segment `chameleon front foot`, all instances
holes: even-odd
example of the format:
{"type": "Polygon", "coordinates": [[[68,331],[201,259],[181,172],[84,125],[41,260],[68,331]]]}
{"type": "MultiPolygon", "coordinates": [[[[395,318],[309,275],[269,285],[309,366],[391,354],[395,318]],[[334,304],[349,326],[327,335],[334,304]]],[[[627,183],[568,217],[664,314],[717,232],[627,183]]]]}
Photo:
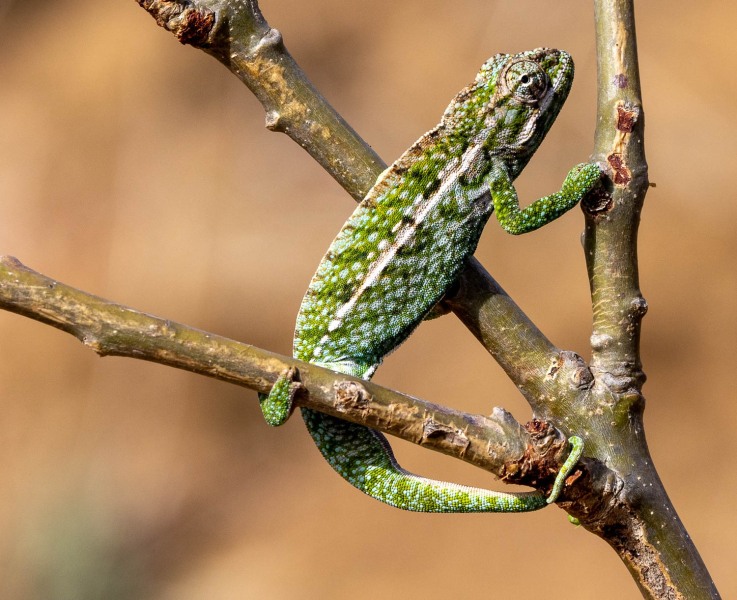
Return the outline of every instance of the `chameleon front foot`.
{"type": "Polygon", "coordinates": [[[511,178],[504,169],[498,170],[497,175],[490,183],[490,190],[497,219],[504,230],[513,235],[528,233],[556,219],[579,203],[597,184],[601,177],[601,169],[594,163],[581,163],[570,170],[561,187],[560,191],[536,200],[522,210],[519,204],[519,200],[511,178]]]}
{"type": "Polygon", "coordinates": [[[556,501],[570,472],[577,464],[584,450],[584,443],[581,437],[573,436],[568,439],[571,446],[571,451],[568,457],[560,469],[556,477],[552,491],[546,500],[547,505],[556,501]]]}
{"type": "Polygon", "coordinates": [[[301,385],[296,381],[297,373],[296,369],[290,368],[279,376],[277,380],[274,384],[269,394],[259,394],[260,407],[265,420],[268,425],[275,427],[282,425],[289,417],[291,413],[295,394],[301,385]]]}

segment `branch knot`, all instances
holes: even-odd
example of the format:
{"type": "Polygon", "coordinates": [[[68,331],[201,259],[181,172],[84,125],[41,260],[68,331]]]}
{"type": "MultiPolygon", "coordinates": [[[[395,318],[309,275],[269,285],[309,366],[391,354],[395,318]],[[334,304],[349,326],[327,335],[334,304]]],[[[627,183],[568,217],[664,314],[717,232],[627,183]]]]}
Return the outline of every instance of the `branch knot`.
{"type": "Polygon", "coordinates": [[[137,0],[138,4],[153,16],[158,25],[173,33],[181,43],[201,47],[207,43],[215,21],[214,12],[201,8],[197,8],[187,5],[190,3],[170,0],[137,0]]]}

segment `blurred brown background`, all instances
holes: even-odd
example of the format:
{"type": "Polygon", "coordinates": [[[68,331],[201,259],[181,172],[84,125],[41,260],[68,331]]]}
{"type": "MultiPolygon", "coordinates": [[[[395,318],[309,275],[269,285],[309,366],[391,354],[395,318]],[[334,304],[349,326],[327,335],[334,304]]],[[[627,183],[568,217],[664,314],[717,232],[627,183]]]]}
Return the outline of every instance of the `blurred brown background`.
{"type": "MultiPolygon", "coordinates": [[[[100,359],[69,336],[13,314],[1,313],[0,444],[0,597],[5,598],[151,598],[162,599],[460,597],[611,599],[640,597],[622,564],[603,542],[569,524],[557,508],[522,516],[416,515],[390,509],[361,495],[338,478],[321,459],[298,418],[276,431],[263,425],[253,392],[156,365],[117,358],[100,359]]],[[[178,43],[133,2],[0,0],[0,251],[64,282],[139,309],[286,354],[290,351],[294,316],[315,265],[354,205],[351,199],[289,138],[264,130],[262,109],[246,88],[210,57],[178,43]]],[[[650,305],[643,334],[648,441],[664,482],[725,599],[737,595],[735,498],[737,494],[734,373],[737,327],[734,306],[737,290],[734,179],[737,162],[737,123],[734,30],[737,6],[723,2],[680,3],[640,1],[637,16],[652,188],[643,213],[640,247],[642,290],[650,305]]],[[[384,0],[368,3],[261,1],[262,10],[318,87],[388,162],[437,122],[447,103],[490,54],[547,46],[566,48],[577,62],[577,79],[571,97],[548,139],[518,184],[524,201],[556,190],[571,165],[586,159],[592,144],[596,98],[591,2],[384,0]]],[[[555,224],[522,239],[504,235],[492,221],[476,254],[553,341],[589,357],[590,304],[579,238],[583,221],[577,209],[555,224]]],[[[524,422],[530,414],[514,387],[455,318],[428,323],[378,371],[375,381],[435,401],[478,413],[503,405],[524,422]],[[482,383],[497,389],[493,398],[477,392],[482,383]]],[[[478,485],[502,485],[464,464],[396,442],[401,461],[416,472],[478,485]]]]}

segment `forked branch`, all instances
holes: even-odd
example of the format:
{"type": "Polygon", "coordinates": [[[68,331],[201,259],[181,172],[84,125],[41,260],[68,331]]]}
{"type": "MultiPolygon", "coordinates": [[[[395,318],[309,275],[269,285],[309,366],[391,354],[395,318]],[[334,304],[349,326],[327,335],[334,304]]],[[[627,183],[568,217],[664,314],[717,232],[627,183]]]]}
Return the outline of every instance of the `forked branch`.
{"type": "MultiPolygon", "coordinates": [[[[718,598],[707,571],[658,478],[645,442],[642,418],[644,403],[640,388],[644,380],[639,355],[640,323],[647,307],[638,290],[636,243],[640,211],[648,183],[643,147],[643,114],[639,86],[632,0],[595,0],[599,70],[599,103],[594,159],[607,167],[610,178],[609,194],[583,206],[587,217],[585,243],[594,312],[591,367],[573,353],[560,351],[541,333],[475,260],[470,262],[449,305],[504,368],[542,420],[526,430],[500,409],[488,418],[464,414],[427,403],[304,363],[298,364],[301,390],[296,403],[356,421],[471,462],[504,478],[544,488],[563,455],[564,435],[545,423],[549,422],[586,438],[586,457],[566,495],[566,509],[618,552],[646,598],[718,598]]],[[[310,153],[356,200],[363,197],[385,165],[324,100],[285,49],[280,33],[268,25],[254,0],[136,0],[181,41],[200,48],[217,58],[246,84],[265,106],[267,128],[286,133],[310,153]]],[[[0,265],[0,306],[70,332],[100,353],[130,356],[181,368],[267,392],[277,375],[296,361],[109,303],[42,276],[7,258],[0,265]]]]}

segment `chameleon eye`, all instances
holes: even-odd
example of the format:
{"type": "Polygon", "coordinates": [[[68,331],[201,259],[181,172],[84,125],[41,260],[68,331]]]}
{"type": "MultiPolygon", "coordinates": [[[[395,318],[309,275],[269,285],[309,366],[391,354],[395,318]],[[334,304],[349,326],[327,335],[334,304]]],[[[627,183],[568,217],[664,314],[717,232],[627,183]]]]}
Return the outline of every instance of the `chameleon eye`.
{"type": "Polygon", "coordinates": [[[544,96],[548,89],[549,84],[549,80],[545,72],[534,62],[526,60],[522,60],[510,64],[504,74],[504,84],[509,93],[522,103],[529,104],[535,104],[544,96]]]}

